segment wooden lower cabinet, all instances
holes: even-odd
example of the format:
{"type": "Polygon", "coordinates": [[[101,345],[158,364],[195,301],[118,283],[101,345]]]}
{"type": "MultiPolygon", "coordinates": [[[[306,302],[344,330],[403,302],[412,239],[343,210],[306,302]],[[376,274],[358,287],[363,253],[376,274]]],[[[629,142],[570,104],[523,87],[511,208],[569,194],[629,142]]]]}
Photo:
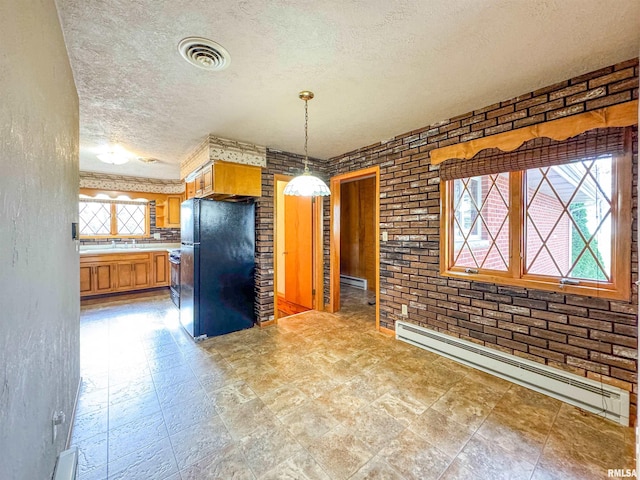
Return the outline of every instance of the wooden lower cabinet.
{"type": "Polygon", "coordinates": [[[120,253],[82,256],[80,260],[80,291],[81,297],[119,292],[131,291],[168,286],[169,282],[168,252],[150,252],[144,253],[132,252],[130,253],[120,253]]]}
{"type": "Polygon", "coordinates": [[[152,252],[153,264],[153,282],[155,286],[170,286],[170,270],[168,260],[168,252],[152,252]]]}

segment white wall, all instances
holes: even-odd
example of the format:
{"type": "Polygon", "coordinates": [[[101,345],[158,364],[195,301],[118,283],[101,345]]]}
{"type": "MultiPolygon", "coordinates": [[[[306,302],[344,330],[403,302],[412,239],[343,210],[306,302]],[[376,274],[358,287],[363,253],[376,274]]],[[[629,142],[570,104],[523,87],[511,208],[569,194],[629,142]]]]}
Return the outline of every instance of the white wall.
{"type": "Polygon", "coordinates": [[[55,5],[53,0],[0,0],[0,385],[0,478],[10,480],[43,480],[51,478],[57,454],[64,448],[79,378],[79,292],[78,257],[71,235],[71,223],[77,221],[78,167],[78,100],[55,5]],[[67,422],[60,428],[56,442],[52,441],[52,414],[60,410],[66,413],[67,422]]]}

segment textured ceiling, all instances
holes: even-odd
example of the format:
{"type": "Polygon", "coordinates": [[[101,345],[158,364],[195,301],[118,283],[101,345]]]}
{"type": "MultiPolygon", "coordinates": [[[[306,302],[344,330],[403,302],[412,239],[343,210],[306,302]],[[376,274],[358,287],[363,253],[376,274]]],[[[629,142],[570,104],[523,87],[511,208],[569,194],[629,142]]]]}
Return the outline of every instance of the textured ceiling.
{"type": "Polygon", "coordinates": [[[317,95],[309,104],[309,155],[327,158],[608,65],[637,56],[640,48],[640,2],[636,0],[421,0],[229,1],[191,0],[56,0],[80,100],[81,170],[161,178],[178,178],[178,163],[208,134],[301,154],[303,147],[304,108],[296,93],[306,88],[317,95]],[[187,36],[202,36],[218,42],[231,53],[231,67],[221,72],[208,72],[188,64],[177,52],[178,41],[187,36]],[[160,162],[150,166],[134,161],[120,167],[99,163],[94,154],[115,142],[140,156],[158,158],[160,162]]]}

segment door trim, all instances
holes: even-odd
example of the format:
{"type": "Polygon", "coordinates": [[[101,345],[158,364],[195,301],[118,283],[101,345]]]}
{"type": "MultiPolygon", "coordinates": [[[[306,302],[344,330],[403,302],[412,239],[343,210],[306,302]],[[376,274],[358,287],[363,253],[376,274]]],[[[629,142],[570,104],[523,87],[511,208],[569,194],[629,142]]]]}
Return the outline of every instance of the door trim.
{"type": "MultiPolygon", "coordinates": [[[[322,197],[315,197],[315,201],[312,208],[312,232],[314,239],[312,256],[314,260],[314,264],[312,270],[313,282],[316,292],[313,298],[312,309],[322,312],[324,304],[324,281],[323,273],[324,269],[323,256],[323,218],[322,214],[323,210],[323,202],[322,197]]],[[[274,321],[277,325],[278,319],[278,294],[277,290],[278,280],[278,234],[277,230],[278,220],[277,185],[277,181],[289,181],[295,177],[281,174],[274,174],[273,191],[274,191],[273,200],[273,237],[274,241],[273,254],[273,268],[274,276],[273,285],[274,307],[274,321]]]]}
{"type": "Polygon", "coordinates": [[[340,235],[341,183],[374,177],[375,181],[374,221],[375,247],[375,274],[376,282],[375,286],[376,302],[376,330],[380,331],[380,169],[378,165],[368,168],[346,173],[331,178],[330,183],[331,194],[330,201],[330,271],[329,280],[330,294],[327,308],[329,312],[337,312],[340,308],[340,235]]]}

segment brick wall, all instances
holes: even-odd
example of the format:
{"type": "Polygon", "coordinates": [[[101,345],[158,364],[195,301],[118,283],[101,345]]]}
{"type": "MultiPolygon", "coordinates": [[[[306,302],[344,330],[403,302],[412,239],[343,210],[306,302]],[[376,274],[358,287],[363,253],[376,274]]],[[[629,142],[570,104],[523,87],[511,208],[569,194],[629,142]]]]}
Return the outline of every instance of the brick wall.
{"type": "MultiPolygon", "coordinates": [[[[380,302],[381,326],[393,329],[395,320],[401,319],[401,304],[409,305],[408,321],[510,353],[622,387],[633,392],[631,401],[636,405],[637,363],[637,288],[634,283],[631,303],[444,278],[439,273],[440,193],[438,167],[430,165],[430,151],[437,148],[603,107],[638,98],[638,60],[634,59],[568,80],[428,126],[398,136],[388,142],[371,145],[329,160],[329,176],[380,165],[381,230],[389,233],[389,241],[381,243],[380,275],[381,289],[380,302]]],[[[637,130],[634,139],[632,282],[638,280],[637,231],[637,130]]],[[[329,262],[328,219],[325,223],[325,272],[329,262]]],[[[328,297],[328,275],[325,275],[325,292],[328,297]]]]}
{"type": "MultiPolygon", "coordinates": [[[[255,307],[257,322],[264,323],[274,319],[274,181],[274,175],[279,174],[293,176],[300,174],[303,170],[304,160],[303,156],[267,149],[267,167],[262,169],[262,195],[256,202],[256,271],[255,275],[256,293],[256,300],[255,307]]],[[[327,181],[325,161],[309,158],[309,167],[314,175],[318,176],[327,181]]]]}

